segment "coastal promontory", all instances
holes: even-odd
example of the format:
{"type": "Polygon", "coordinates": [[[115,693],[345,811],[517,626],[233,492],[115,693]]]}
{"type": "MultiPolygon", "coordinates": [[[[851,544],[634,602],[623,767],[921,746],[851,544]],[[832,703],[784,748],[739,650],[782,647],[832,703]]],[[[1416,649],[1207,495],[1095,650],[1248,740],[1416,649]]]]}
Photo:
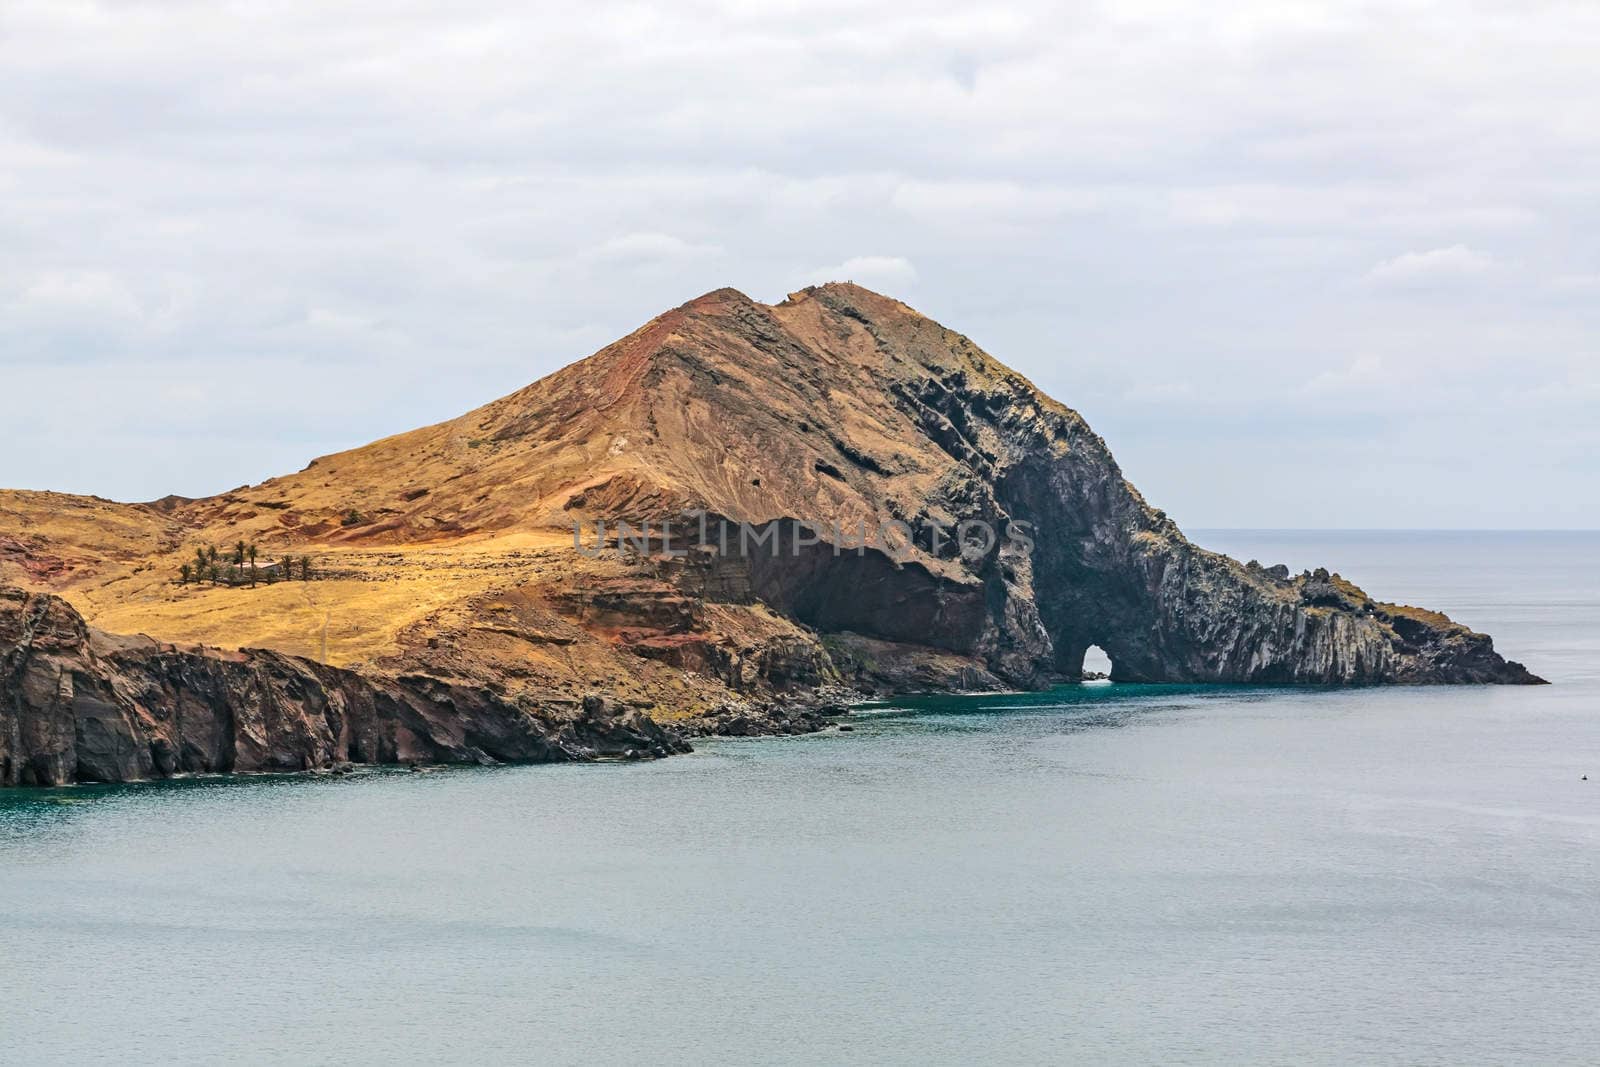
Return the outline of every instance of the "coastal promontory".
{"type": "Polygon", "coordinates": [[[784,709],[834,705],[854,694],[1044,687],[1080,679],[1089,647],[1105,649],[1116,681],[1336,685],[1539,682],[1482,635],[1432,610],[1384,602],[1338,574],[1235,560],[1199,547],[1138,493],[1085,420],[961,336],[893,299],[850,284],[827,284],[769,306],[724,288],[665,313],[592,356],[458,418],[316,460],[300,472],[209,497],[128,504],[56,493],[0,491],[0,632],[0,735],[14,782],[31,766],[36,781],[121,780],[200,770],[302,769],[295,764],[554,758],[672,751],[681,733],[784,729],[784,709]]]}

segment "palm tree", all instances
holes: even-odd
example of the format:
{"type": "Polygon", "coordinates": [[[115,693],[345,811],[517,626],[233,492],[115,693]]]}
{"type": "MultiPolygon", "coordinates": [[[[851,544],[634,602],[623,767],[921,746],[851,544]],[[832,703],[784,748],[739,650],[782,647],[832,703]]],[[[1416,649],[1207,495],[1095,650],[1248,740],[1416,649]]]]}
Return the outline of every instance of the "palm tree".
{"type": "Polygon", "coordinates": [[[257,571],[256,563],[258,550],[256,544],[252,542],[247,545],[245,551],[249,561],[250,573],[250,585],[253,589],[256,585],[257,571]]]}
{"type": "Polygon", "coordinates": [[[309,556],[301,556],[300,563],[301,577],[302,581],[310,581],[312,573],[311,566],[311,560],[309,556]]]}
{"type": "Polygon", "coordinates": [[[293,576],[292,563],[293,565],[292,557],[285,555],[280,561],[280,567],[284,580],[292,580],[293,576]]]}
{"type": "Polygon", "coordinates": [[[245,562],[246,546],[245,541],[241,540],[236,543],[233,563],[237,566],[242,566],[245,562]]]}
{"type": "Polygon", "coordinates": [[[192,569],[190,564],[185,563],[180,566],[180,585],[187,585],[190,580],[192,569]]]}

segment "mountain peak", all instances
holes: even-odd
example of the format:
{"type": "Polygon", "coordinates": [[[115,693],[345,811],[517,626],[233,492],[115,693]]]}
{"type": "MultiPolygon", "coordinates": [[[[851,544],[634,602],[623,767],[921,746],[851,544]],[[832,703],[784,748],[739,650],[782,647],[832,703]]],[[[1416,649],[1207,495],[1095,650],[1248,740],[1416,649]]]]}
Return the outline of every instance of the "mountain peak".
{"type": "Polygon", "coordinates": [[[740,307],[765,307],[738,289],[731,287],[722,287],[703,294],[681,305],[677,310],[686,311],[711,312],[740,307]]]}

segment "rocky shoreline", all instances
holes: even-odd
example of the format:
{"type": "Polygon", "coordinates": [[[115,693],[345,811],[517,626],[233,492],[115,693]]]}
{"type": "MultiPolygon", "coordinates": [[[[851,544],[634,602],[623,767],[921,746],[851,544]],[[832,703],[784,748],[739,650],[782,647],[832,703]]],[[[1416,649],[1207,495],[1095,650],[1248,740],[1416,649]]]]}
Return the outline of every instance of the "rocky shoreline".
{"type": "Polygon", "coordinates": [[[656,758],[690,750],[683,737],[636,710],[592,696],[574,704],[534,708],[489,691],[423,676],[373,677],[266,650],[183,649],[142,637],[119,637],[91,629],[66,601],[51,595],[0,588],[0,786],[54,786],[82,782],[122,782],[196,774],[294,773],[358,764],[553,762],[656,758]]]}
{"type": "MultiPolygon", "coordinates": [[[[421,673],[361,673],[263,649],[227,651],[110,634],[91,628],[67,600],[0,586],[0,786],[54,786],[224,774],[346,773],[357,765],[412,766],[653,759],[691,751],[691,738],[796,735],[824,730],[870,692],[860,685],[807,685],[781,694],[768,688],[685,718],[657,721],[645,709],[597,694],[536,702],[483,685],[421,673]]],[[[1438,673],[1391,680],[1429,681],[1448,673],[1466,682],[1537,679],[1491,654],[1488,639],[1428,615],[1413,622],[1410,610],[1356,603],[1359,591],[1321,572],[1307,577],[1324,602],[1374,615],[1428,635],[1442,629],[1452,637],[1448,655],[1418,656],[1438,673]]],[[[878,673],[858,677],[891,684],[889,691],[953,691],[962,675],[884,670],[886,646],[874,645],[878,673]]]]}
{"type": "Polygon", "coordinates": [[[790,701],[756,700],[727,703],[698,716],[662,725],[637,708],[596,696],[535,706],[482,689],[420,675],[372,676],[266,650],[183,649],[147,638],[110,635],[89,627],[65,599],[0,587],[0,786],[55,786],[224,775],[285,774],[343,775],[361,766],[441,766],[655,759],[691,751],[690,737],[795,735],[820,731],[848,712],[855,692],[823,688],[790,701]]]}
{"type": "Polygon", "coordinates": [[[71,605],[59,597],[0,586],[0,786],[56,786],[221,775],[288,774],[343,775],[361,766],[441,766],[655,759],[691,751],[691,738],[783,736],[818,732],[837,723],[864,694],[848,686],[826,685],[786,695],[726,702],[696,716],[659,723],[643,710],[598,695],[539,704],[421,674],[369,675],[267,650],[224,651],[108,634],[91,628],[71,605]]]}

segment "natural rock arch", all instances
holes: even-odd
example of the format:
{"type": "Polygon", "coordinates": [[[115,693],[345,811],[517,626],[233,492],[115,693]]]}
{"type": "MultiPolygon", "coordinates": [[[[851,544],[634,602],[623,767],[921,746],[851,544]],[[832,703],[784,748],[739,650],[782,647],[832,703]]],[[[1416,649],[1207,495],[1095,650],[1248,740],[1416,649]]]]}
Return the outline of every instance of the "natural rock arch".
{"type": "Polygon", "coordinates": [[[1113,661],[1106,651],[1097,645],[1091,645],[1085,652],[1082,670],[1084,675],[1095,674],[1111,677],[1114,671],[1114,665],[1113,661]]]}

